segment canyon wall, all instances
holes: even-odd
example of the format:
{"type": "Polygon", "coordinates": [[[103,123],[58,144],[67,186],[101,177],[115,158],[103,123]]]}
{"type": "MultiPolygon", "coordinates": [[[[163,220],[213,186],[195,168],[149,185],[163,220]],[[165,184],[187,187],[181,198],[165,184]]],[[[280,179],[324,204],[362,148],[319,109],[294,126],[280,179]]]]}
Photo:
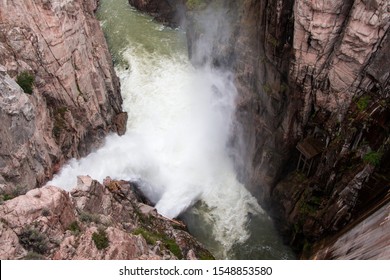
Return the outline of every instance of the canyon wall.
{"type": "MultiPolygon", "coordinates": [[[[210,62],[216,67],[233,72],[239,95],[237,99],[237,122],[230,145],[237,151],[233,155],[239,177],[272,215],[288,243],[308,257],[312,244],[325,237],[336,233],[386,199],[390,184],[389,148],[390,144],[390,105],[388,100],[390,93],[390,2],[383,0],[314,1],[298,0],[274,0],[270,1],[250,0],[201,0],[186,2],[186,19],[180,22],[187,31],[189,54],[193,64],[198,66],[210,62]]],[[[147,6],[157,1],[129,1],[134,5],[153,15],[155,11],[149,11],[147,6]]],[[[170,5],[170,11],[175,11],[175,5],[170,5]]],[[[169,17],[160,21],[169,21],[169,17]]]]}
{"type": "Polygon", "coordinates": [[[5,0],[0,2],[0,172],[0,181],[1,191],[7,193],[24,191],[41,185],[49,179],[67,159],[84,156],[100,145],[106,134],[113,132],[123,134],[125,130],[126,114],[122,112],[119,80],[115,74],[103,33],[94,15],[98,0],[69,0],[65,1],[51,0],[5,0]]]}
{"type": "MultiPolygon", "coordinates": [[[[261,0],[137,1],[129,0],[131,4],[152,14],[156,19],[176,27],[180,22],[186,26],[190,57],[195,65],[210,64],[233,72],[239,95],[237,101],[237,124],[230,144],[238,153],[233,153],[239,177],[272,215],[286,239],[292,246],[310,256],[312,244],[349,226],[380,205],[387,205],[390,182],[390,105],[389,101],[390,89],[390,3],[385,0],[312,1],[302,0],[261,0]],[[296,166],[301,155],[309,157],[307,166],[296,166]],[[185,11],[187,16],[184,22],[181,17],[185,11]]],[[[2,0],[0,5],[0,185],[4,201],[20,192],[41,185],[69,158],[83,156],[98,146],[109,132],[125,133],[126,114],[122,113],[119,86],[99,23],[94,16],[98,0],[66,0],[2,0]]],[[[72,194],[72,202],[67,194],[53,187],[46,187],[10,201],[0,207],[2,240],[0,252],[4,258],[23,258],[34,252],[45,258],[84,258],[92,254],[98,258],[177,258],[171,250],[156,253],[157,247],[147,243],[151,228],[138,231],[144,238],[128,235],[146,218],[123,197],[129,187],[109,183],[105,186],[90,182],[72,194]],[[121,240],[137,251],[123,250],[115,245],[103,252],[92,245],[93,233],[105,235],[111,240],[121,240]],[[31,248],[27,241],[38,231],[47,242],[44,254],[40,254],[42,247],[31,248]],[[82,211],[98,212],[103,222],[82,221],[82,211]],[[112,221],[113,217],[125,217],[121,204],[126,202],[134,215],[130,220],[112,221]],[[102,200],[113,206],[104,209],[102,200]],[[97,192],[98,202],[89,194],[97,192]],[[93,208],[95,202],[102,207],[93,208]],[[24,221],[13,217],[26,217],[24,221]]],[[[178,246],[186,258],[200,257],[184,243],[178,246]]],[[[184,236],[168,228],[168,239],[180,243],[184,236]]],[[[334,246],[321,243],[321,250],[334,246]]],[[[381,218],[388,212],[374,212],[381,218]]],[[[389,211],[387,206],[376,211],[389,211]]]]}
{"type": "Polygon", "coordinates": [[[236,160],[240,177],[273,216],[288,242],[299,250],[326,236],[339,231],[349,223],[384,198],[389,188],[389,151],[390,105],[388,99],[390,92],[390,59],[389,55],[390,41],[390,3],[386,1],[325,1],[281,0],[269,1],[247,0],[242,1],[214,0],[205,8],[188,12],[188,34],[190,55],[197,64],[202,62],[197,53],[199,37],[204,41],[208,22],[204,17],[208,9],[217,9],[223,14],[221,27],[230,27],[230,37],[216,36],[210,40],[215,66],[233,69],[239,94],[237,102],[237,118],[241,126],[236,131],[238,136],[232,141],[243,157],[236,160]],[[306,167],[297,167],[300,154],[297,144],[309,159],[306,167]]]}

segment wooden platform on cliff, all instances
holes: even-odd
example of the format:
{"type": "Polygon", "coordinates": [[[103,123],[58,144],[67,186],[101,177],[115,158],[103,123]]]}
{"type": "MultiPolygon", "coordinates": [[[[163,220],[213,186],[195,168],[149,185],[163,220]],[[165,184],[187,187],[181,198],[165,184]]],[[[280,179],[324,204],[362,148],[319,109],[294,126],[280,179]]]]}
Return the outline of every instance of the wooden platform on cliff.
{"type": "Polygon", "coordinates": [[[302,141],[297,144],[296,148],[300,151],[302,155],[304,155],[307,160],[309,160],[313,158],[323,152],[325,145],[320,139],[313,137],[315,136],[311,136],[306,138],[302,141]]]}
{"type": "Polygon", "coordinates": [[[325,142],[323,139],[314,137],[315,136],[309,136],[297,144],[296,148],[297,148],[300,153],[299,161],[298,162],[297,166],[297,170],[302,170],[300,171],[304,172],[307,170],[307,176],[309,176],[311,169],[313,164],[314,158],[323,152],[325,148],[325,142]]]}

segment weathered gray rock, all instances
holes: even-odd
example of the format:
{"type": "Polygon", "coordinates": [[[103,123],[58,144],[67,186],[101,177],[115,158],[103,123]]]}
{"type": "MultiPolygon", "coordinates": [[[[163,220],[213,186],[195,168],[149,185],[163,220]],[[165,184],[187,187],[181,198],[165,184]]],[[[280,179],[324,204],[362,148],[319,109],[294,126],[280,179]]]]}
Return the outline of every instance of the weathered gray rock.
{"type": "Polygon", "coordinates": [[[115,75],[110,55],[100,26],[94,15],[97,5],[97,0],[83,1],[79,0],[59,1],[6,0],[0,2],[0,113],[2,121],[0,125],[0,183],[30,189],[40,185],[51,177],[63,162],[70,158],[83,156],[99,145],[106,134],[113,132],[124,133],[126,117],[121,111],[122,100],[120,94],[119,80],[115,75]],[[26,95],[11,79],[15,80],[18,75],[27,70],[35,79],[32,95],[26,95]]]}
{"type": "Polygon", "coordinates": [[[66,192],[54,187],[45,187],[29,191],[26,195],[22,195],[6,202],[0,206],[1,223],[2,231],[0,242],[0,259],[17,259],[25,257],[29,251],[21,245],[20,236],[24,233],[28,232],[31,234],[36,233],[44,236],[43,240],[35,241],[46,247],[45,251],[53,250],[57,245],[65,236],[65,232],[69,226],[76,218],[74,208],[69,196],[66,192]]]}
{"type": "Polygon", "coordinates": [[[0,65],[0,116],[1,120],[0,127],[0,182],[4,185],[1,190],[8,193],[12,190],[11,186],[7,187],[7,183],[18,178],[23,185],[34,185],[44,180],[45,176],[45,171],[41,163],[49,158],[47,151],[40,151],[39,149],[45,146],[43,137],[37,133],[36,109],[33,103],[30,99],[7,73],[4,67],[0,65]],[[35,141],[35,146],[30,145],[31,141],[35,141]]]}

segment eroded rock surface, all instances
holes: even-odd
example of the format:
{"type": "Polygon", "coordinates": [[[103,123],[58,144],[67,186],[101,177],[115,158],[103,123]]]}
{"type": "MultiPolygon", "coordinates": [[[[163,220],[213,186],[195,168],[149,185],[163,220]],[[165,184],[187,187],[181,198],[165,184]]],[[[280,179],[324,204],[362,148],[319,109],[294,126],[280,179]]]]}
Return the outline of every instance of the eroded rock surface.
{"type": "Polygon", "coordinates": [[[94,16],[98,1],[94,0],[83,1],[79,0],[59,1],[39,0],[0,1],[0,113],[1,118],[0,129],[0,183],[3,189],[9,187],[33,188],[48,180],[64,161],[71,158],[83,156],[98,146],[106,135],[111,132],[124,133],[126,118],[121,111],[122,100],[120,94],[119,81],[114,72],[110,55],[99,23],[94,16]],[[14,81],[23,73],[28,73],[34,80],[31,94],[25,93],[14,81]]]}
{"type": "Polygon", "coordinates": [[[133,184],[122,181],[105,180],[104,185],[86,176],[81,176],[75,189],[69,193],[52,186],[48,186],[30,191],[26,194],[5,202],[0,208],[0,230],[1,234],[0,245],[0,259],[24,259],[28,258],[39,259],[181,259],[199,259],[212,258],[211,254],[188,233],[181,222],[167,219],[159,215],[153,207],[144,204],[138,200],[133,184]]]}
{"type": "Polygon", "coordinates": [[[265,208],[271,211],[288,242],[299,249],[326,235],[335,233],[369,208],[385,195],[389,187],[389,129],[390,59],[389,55],[390,41],[390,3],[384,0],[366,1],[359,0],[331,1],[276,0],[272,1],[248,0],[242,1],[214,0],[203,10],[190,13],[187,35],[190,53],[196,64],[203,63],[198,54],[202,51],[198,45],[199,38],[209,38],[207,43],[210,48],[214,66],[233,69],[238,92],[237,107],[237,118],[241,126],[235,130],[236,139],[231,140],[242,156],[236,162],[240,177],[265,208]],[[325,148],[316,159],[309,175],[305,172],[295,172],[299,156],[296,146],[298,142],[314,134],[322,136],[325,148]],[[206,15],[209,9],[216,9],[222,15],[213,36],[206,33],[213,28],[206,28],[211,21],[206,15]],[[227,26],[230,32],[228,38],[225,31],[227,26]]]}
{"type": "Polygon", "coordinates": [[[344,231],[338,234],[337,238],[326,240],[317,245],[311,259],[352,259],[367,260],[371,259],[382,260],[388,260],[390,255],[390,240],[386,237],[390,229],[390,203],[387,204],[379,208],[363,220],[358,221],[350,226],[348,231],[344,231]]]}

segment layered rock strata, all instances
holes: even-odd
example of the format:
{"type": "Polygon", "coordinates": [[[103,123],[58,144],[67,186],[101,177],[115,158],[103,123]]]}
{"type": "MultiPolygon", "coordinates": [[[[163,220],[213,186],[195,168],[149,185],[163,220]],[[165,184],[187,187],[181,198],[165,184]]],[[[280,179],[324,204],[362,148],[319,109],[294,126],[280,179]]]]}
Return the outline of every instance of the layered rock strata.
{"type": "Polygon", "coordinates": [[[103,33],[94,15],[98,1],[94,0],[83,1],[79,0],[58,1],[54,0],[6,0],[0,2],[0,114],[1,118],[0,129],[0,185],[3,192],[8,192],[16,187],[20,189],[28,189],[41,185],[68,159],[83,156],[100,145],[105,135],[111,132],[124,133],[126,120],[126,115],[122,112],[119,80],[115,74],[103,33]],[[28,87],[23,89],[16,84],[17,80],[28,87]]]}
{"type": "Polygon", "coordinates": [[[190,53],[196,64],[203,63],[203,57],[199,56],[205,43],[198,45],[199,39],[207,41],[215,66],[234,70],[239,96],[237,100],[237,118],[242,126],[236,130],[237,135],[232,141],[243,157],[237,160],[240,177],[265,207],[270,210],[290,243],[298,248],[307,247],[314,241],[338,231],[384,197],[389,187],[389,119],[390,67],[389,46],[390,4],[385,0],[365,1],[302,1],[282,0],[268,1],[248,0],[242,1],[214,0],[205,8],[189,14],[188,34],[190,53]],[[299,170],[295,172],[299,156],[296,145],[308,137],[319,137],[323,144],[310,172],[299,170]],[[212,37],[208,35],[210,18],[205,17],[212,9],[221,15],[218,28],[212,37]],[[226,26],[230,32],[226,35],[226,26]]]}
{"type": "Polygon", "coordinates": [[[389,260],[389,255],[390,241],[387,237],[387,235],[390,230],[389,213],[390,209],[390,203],[383,205],[379,205],[378,209],[372,213],[372,212],[361,220],[358,220],[350,225],[347,230],[338,233],[336,238],[326,239],[315,246],[314,250],[314,254],[309,257],[312,259],[353,259],[366,260],[370,259],[383,260],[389,260]]]}
{"type": "Polygon", "coordinates": [[[29,191],[26,195],[22,195],[6,202],[0,206],[0,259],[7,259],[117,259],[151,259],[155,260],[170,259],[213,259],[212,255],[192,237],[188,233],[181,222],[167,219],[159,215],[153,207],[142,202],[142,198],[138,195],[134,184],[122,181],[114,181],[107,178],[103,185],[87,176],[78,177],[77,187],[69,193],[52,186],[47,186],[29,191]]]}

